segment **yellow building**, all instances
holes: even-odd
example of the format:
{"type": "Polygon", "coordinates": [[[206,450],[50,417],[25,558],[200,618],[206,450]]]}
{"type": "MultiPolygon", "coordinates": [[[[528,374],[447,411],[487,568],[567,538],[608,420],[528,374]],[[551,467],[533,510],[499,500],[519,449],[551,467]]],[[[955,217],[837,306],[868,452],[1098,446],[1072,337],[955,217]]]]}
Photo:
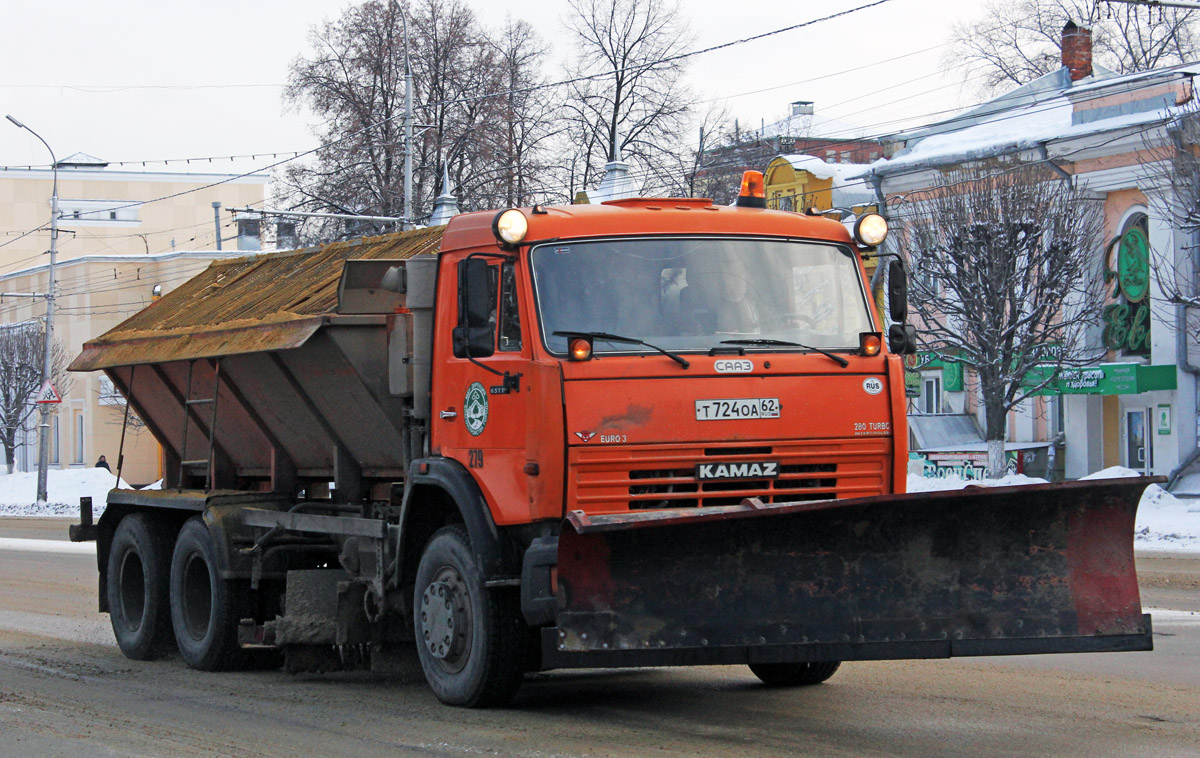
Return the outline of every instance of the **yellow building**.
{"type": "Polygon", "coordinates": [[[764,181],[768,207],[775,209],[802,212],[809,208],[824,210],[843,208],[852,210],[857,213],[876,210],[877,201],[873,186],[860,176],[870,170],[866,164],[830,163],[811,155],[780,155],[770,161],[764,174],[764,181]]]}
{"type": "MultiPolygon", "coordinates": [[[[217,248],[213,202],[224,208],[262,205],[269,176],[111,170],[105,161],[79,153],[58,162],[60,233],[58,243],[59,261],[85,255],[125,254],[130,255],[217,248]]],[[[51,198],[54,174],[50,168],[0,168],[0,270],[0,274],[38,264],[49,245],[49,231],[32,231],[48,226],[51,214],[51,198]]],[[[224,247],[234,247],[232,240],[237,237],[237,224],[229,213],[220,211],[224,247]]]]}
{"type": "MultiPolygon", "coordinates": [[[[244,252],[232,251],[181,251],[156,255],[98,255],[73,258],[56,266],[57,292],[54,337],[61,344],[67,363],[81,351],[84,342],[114,327],[134,313],[151,304],[156,296],[170,291],[207,267],[215,259],[241,256],[244,252]]],[[[115,473],[125,404],[106,377],[98,373],[67,374],[59,389],[63,403],[52,406],[50,461],[52,468],[91,467],[100,455],[105,455],[115,473]]],[[[149,432],[134,425],[126,436],[124,478],[132,484],[146,484],[159,479],[159,448],[149,432]]],[[[48,264],[0,276],[0,292],[46,292],[48,264]]],[[[45,318],[42,300],[0,298],[0,321],[8,324],[45,318]]],[[[35,429],[23,434],[23,445],[16,453],[16,471],[36,470],[38,449],[35,429]]],[[[36,422],[36,413],[31,421],[31,428],[36,422]]]]}
{"type": "MultiPolygon", "coordinates": [[[[101,334],[152,302],[153,296],[169,291],[200,271],[214,258],[246,255],[237,248],[258,249],[257,238],[238,237],[238,224],[227,211],[219,210],[223,248],[218,253],[213,203],[226,207],[262,206],[268,177],[108,170],[104,162],[78,153],[58,163],[60,226],[56,275],[57,290],[54,335],[69,360],[78,354],[84,341],[101,334]]],[[[53,170],[15,168],[0,169],[0,293],[45,293],[48,289],[48,256],[53,170]]],[[[51,461],[54,468],[92,466],[104,454],[115,472],[124,404],[104,378],[95,374],[68,375],[51,423],[51,461]]],[[[125,479],[137,485],[158,479],[158,446],[147,430],[132,430],[125,443],[125,479]]],[[[44,319],[43,299],[5,297],[0,299],[0,325],[44,319]]],[[[17,470],[33,470],[37,462],[36,430],[27,431],[16,457],[17,470]]]]}

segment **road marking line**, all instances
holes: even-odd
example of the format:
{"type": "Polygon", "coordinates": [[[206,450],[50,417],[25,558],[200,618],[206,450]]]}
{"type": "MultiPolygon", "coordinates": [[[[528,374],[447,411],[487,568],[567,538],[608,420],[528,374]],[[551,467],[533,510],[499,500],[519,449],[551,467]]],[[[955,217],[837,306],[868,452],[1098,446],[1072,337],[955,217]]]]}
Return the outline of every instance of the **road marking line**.
{"type": "Polygon", "coordinates": [[[45,553],[67,553],[74,554],[95,555],[95,542],[85,542],[77,543],[61,540],[6,538],[0,537],[0,550],[45,553]]]}
{"type": "Polygon", "coordinates": [[[1200,625],[1200,612],[1152,608],[1145,608],[1144,611],[1151,614],[1153,623],[1156,628],[1163,626],[1185,626],[1200,625]]]}

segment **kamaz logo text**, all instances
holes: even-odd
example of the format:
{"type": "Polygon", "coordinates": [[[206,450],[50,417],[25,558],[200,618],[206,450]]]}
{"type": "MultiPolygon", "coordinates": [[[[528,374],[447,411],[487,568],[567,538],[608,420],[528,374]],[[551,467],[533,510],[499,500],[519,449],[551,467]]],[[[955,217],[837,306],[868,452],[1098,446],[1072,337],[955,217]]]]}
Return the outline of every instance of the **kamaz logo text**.
{"type": "Polygon", "coordinates": [[[698,464],[696,468],[696,477],[703,480],[722,479],[753,479],[774,478],[778,476],[778,463],[773,461],[759,462],[721,463],[698,464]]]}

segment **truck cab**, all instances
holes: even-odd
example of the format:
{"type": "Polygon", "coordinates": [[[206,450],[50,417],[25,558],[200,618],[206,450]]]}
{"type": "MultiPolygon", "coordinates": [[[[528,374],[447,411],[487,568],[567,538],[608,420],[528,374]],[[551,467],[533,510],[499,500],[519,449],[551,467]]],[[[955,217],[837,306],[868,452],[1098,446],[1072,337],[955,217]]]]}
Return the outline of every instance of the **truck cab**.
{"type": "Polygon", "coordinates": [[[443,240],[433,361],[431,450],[471,469],[500,525],[561,518],[570,510],[599,514],[737,504],[749,496],[771,504],[902,492],[907,448],[900,359],[881,349],[881,329],[866,282],[859,248],[843,224],[822,218],[751,208],[719,208],[704,200],[636,199],[598,205],[509,210],[526,229],[519,240],[506,243],[495,230],[505,214],[470,214],[454,218],[443,240]]]}

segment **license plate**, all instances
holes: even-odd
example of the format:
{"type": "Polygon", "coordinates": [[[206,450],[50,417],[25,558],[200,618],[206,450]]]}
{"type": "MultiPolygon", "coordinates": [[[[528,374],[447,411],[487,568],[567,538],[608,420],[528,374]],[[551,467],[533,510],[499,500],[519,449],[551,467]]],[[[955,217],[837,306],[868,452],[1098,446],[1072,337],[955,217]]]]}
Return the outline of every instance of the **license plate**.
{"type": "Polygon", "coordinates": [[[744,398],[740,399],[729,399],[695,400],[696,421],[779,418],[780,414],[780,403],[778,398],[744,398]]]}

